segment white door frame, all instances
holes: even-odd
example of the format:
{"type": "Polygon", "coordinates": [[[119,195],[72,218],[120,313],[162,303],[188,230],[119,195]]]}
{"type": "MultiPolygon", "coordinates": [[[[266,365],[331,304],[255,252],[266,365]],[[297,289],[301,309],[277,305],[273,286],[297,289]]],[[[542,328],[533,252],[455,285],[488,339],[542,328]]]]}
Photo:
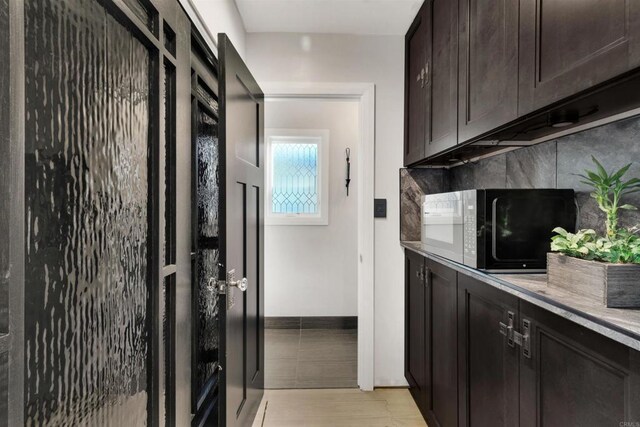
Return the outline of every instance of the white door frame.
{"type": "Polygon", "coordinates": [[[360,139],[358,145],[358,174],[356,182],[358,193],[358,270],[357,274],[358,288],[358,384],[361,390],[373,390],[374,386],[374,177],[375,155],[375,85],[371,83],[312,83],[290,82],[259,82],[267,100],[306,98],[315,99],[350,99],[359,101],[360,139]]]}

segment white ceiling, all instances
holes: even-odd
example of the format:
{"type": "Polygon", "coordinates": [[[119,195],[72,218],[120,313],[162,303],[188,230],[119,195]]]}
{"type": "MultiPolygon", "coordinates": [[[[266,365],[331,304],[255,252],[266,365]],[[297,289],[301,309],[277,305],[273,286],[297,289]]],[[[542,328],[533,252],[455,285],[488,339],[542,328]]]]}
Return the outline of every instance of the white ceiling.
{"type": "Polygon", "coordinates": [[[396,35],[404,35],[424,0],[235,0],[248,32],[283,32],[396,35]]]}

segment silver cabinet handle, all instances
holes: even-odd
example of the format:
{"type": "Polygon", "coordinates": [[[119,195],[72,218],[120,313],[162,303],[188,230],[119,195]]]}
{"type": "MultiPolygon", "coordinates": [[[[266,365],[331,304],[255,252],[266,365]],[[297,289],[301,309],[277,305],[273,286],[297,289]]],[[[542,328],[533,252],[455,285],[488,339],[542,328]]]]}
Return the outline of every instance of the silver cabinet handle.
{"type": "Polygon", "coordinates": [[[531,322],[527,319],[523,319],[522,324],[522,352],[523,356],[527,358],[531,358],[531,322]]]}
{"type": "Polygon", "coordinates": [[[416,80],[416,82],[421,82],[421,87],[424,87],[424,81],[423,76],[424,78],[424,69],[422,69],[421,72],[418,73],[416,80]]]}
{"type": "Polygon", "coordinates": [[[499,324],[499,332],[507,338],[508,344],[510,347],[514,347],[515,332],[514,329],[515,313],[508,311],[508,325],[501,322],[499,324]]]}
{"type": "Polygon", "coordinates": [[[429,66],[429,62],[427,62],[425,68],[424,79],[426,84],[429,84],[430,79],[429,72],[430,71],[429,66]]]}
{"type": "Polygon", "coordinates": [[[227,286],[231,286],[236,287],[241,291],[244,292],[247,290],[248,286],[248,282],[247,278],[243,278],[240,280],[230,281],[227,286]]]}

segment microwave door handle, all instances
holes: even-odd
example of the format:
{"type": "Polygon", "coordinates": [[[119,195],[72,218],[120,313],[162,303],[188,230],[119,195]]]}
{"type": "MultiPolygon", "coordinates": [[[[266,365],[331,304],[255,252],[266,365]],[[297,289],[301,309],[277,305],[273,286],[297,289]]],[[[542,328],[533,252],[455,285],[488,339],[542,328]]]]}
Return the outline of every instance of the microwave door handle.
{"type": "Polygon", "coordinates": [[[576,197],[575,196],[573,200],[576,208],[576,212],[575,229],[576,231],[579,230],[580,225],[579,221],[580,215],[580,207],[578,201],[576,197]]]}
{"type": "Polygon", "coordinates": [[[492,234],[491,238],[492,240],[492,246],[491,250],[493,259],[495,260],[499,260],[497,256],[496,247],[497,249],[497,223],[496,219],[497,211],[497,199],[494,199],[492,203],[492,224],[491,222],[492,234]]]}

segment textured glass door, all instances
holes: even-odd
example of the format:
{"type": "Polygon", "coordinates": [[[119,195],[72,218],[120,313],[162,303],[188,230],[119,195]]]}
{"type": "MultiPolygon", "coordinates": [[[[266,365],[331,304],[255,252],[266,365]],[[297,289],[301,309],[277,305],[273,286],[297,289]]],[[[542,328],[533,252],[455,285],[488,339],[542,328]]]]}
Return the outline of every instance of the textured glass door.
{"type": "Polygon", "coordinates": [[[96,0],[30,0],[25,3],[26,178],[25,187],[26,218],[25,277],[25,421],[27,425],[146,425],[150,395],[150,300],[149,235],[150,74],[152,60],[149,50],[96,0]]]}
{"type": "Polygon", "coordinates": [[[220,249],[219,245],[220,227],[219,219],[220,207],[219,147],[218,134],[218,101],[216,95],[217,87],[211,88],[215,82],[213,65],[195,56],[192,61],[198,64],[193,70],[192,103],[193,161],[194,204],[192,208],[195,214],[193,236],[194,260],[193,321],[194,333],[192,385],[193,394],[192,398],[195,416],[193,425],[218,426],[219,406],[219,355],[221,350],[219,332],[219,310],[220,300],[215,279],[219,277],[220,249]]]}

